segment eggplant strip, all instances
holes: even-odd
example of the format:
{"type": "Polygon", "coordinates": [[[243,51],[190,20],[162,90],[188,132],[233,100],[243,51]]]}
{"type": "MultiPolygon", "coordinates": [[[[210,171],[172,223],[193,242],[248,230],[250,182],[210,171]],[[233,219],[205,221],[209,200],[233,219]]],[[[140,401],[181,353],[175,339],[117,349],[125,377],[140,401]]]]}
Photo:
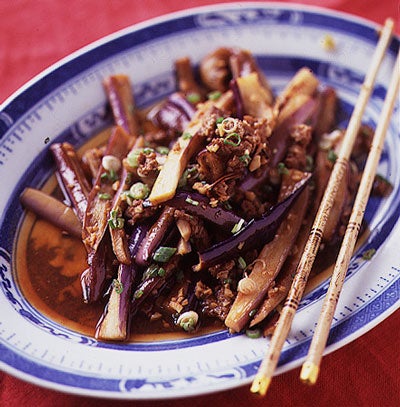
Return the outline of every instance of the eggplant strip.
{"type": "Polygon", "coordinates": [[[258,74],[255,71],[247,75],[236,78],[236,83],[240,96],[243,107],[243,112],[241,112],[240,116],[247,114],[259,118],[264,118],[272,121],[274,117],[274,112],[272,108],[272,104],[273,100],[270,92],[261,85],[261,81],[258,74]]]}
{"type": "Polygon", "coordinates": [[[296,184],[296,187],[290,196],[270,209],[266,214],[259,219],[250,221],[248,224],[231,237],[223,241],[216,244],[206,251],[199,253],[199,263],[192,269],[199,271],[208,267],[221,263],[227,259],[237,257],[249,250],[269,242],[274,239],[277,230],[279,226],[285,218],[291,207],[304,189],[310,178],[310,173],[307,176],[296,184]]]}
{"type": "Polygon", "coordinates": [[[292,110],[291,105],[287,106],[289,100],[297,95],[301,94],[306,95],[313,96],[318,88],[319,82],[315,75],[307,68],[301,68],[293,77],[282,92],[278,96],[275,103],[275,108],[280,112],[280,116],[283,117],[290,115],[290,111],[292,110]]]}
{"type": "Polygon", "coordinates": [[[187,100],[183,94],[179,92],[175,92],[169,96],[166,100],[154,107],[147,115],[147,119],[151,121],[156,126],[165,130],[172,130],[176,132],[183,132],[190,122],[196,111],[195,107],[189,102],[187,100]]]}
{"type": "Polygon", "coordinates": [[[268,291],[263,303],[259,306],[257,311],[250,323],[250,327],[252,327],[259,323],[269,316],[270,313],[285,299],[289,291],[299,262],[308,238],[310,229],[312,225],[312,217],[308,215],[308,219],[306,223],[302,225],[293,248],[276,280],[275,284],[268,291]]]}
{"type": "MultiPolygon", "coordinates": [[[[334,236],[341,221],[341,216],[350,196],[348,188],[349,176],[349,167],[347,164],[346,171],[346,175],[342,177],[341,181],[338,185],[338,190],[336,194],[329,218],[327,219],[324,231],[323,238],[324,242],[329,242],[334,236]]],[[[328,158],[328,152],[324,150],[319,150],[316,155],[315,177],[316,185],[316,189],[314,205],[314,211],[316,211],[321,200],[329,180],[333,164],[328,158]]]]}
{"type": "MultiPolygon", "coordinates": [[[[102,340],[106,340],[123,341],[127,339],[129,330],[128,328],[130,300],[131,298],[132,286],[138,272],[138,266],[132,262],[130,265],[122,264],[119,265],[117,279],[113,281],[112,289],[109,300],[104,312],[97,325],[96,329],[95,338],[102,340]]],[[[132,233],[128,241],[130,257],[134,258],[140,243],[147,232],[149,226],[143,225],[138,225],[132,233]]]]}
{"type": "Polygon", "coordinates": [[[68,143],[55,143],[50,146],[57,168],[57,172],[60,186],[66,196],[70,200],[79,220],[83,223],[84,218],[87,206],[87,201],[91,188],[85,176],[78,157],[73,147],[68,143]]]}
{"type": "Polygon", "coordinates": [[[74,211],[68,206],[59,201],[53,197],[44,193],[42,191],[31,188],[25,188],[20,197],[21,204],[27,209],[54,225],[73,236],[80,238],[81,236],[82,226],[74,211]]]}
{"type": "Polygon", "coordinates": [[[151,256],[156,248],[160,245],[161,241],[166,237],[170,229],[174,222],[174,213],[175,209],[171,207],[165,206],[162,212],[157,220],[150,229],[141,243],[136,254],[135,259],[136,263],[142,266],[147,265],[151,259],[151,256]]]}
{"type": "MultiPolygon", "coordinates": [[[[130,264],[131,258],[129,251],[127,237],[124,228],[113,227],[109,227],[110,234],[112,246],[113,251],[118,261],[123,264],[130,264]]],[[[119,187],[115,195],[112,210],[111,208],[111,213],[122,214],[125,207],[125,204],[122,198],[122,193],[129,188],[128,179],[128,174],[125,168],[123,168],[119,187]]]]}
{"type": "MultiPolygon", "coordinates": [[[[241,77],[246,77],[254,73],[256,73],[258,86],[262,88],[263,100],[268,105],[272,105],[274,101],[273,93],[269,83],[263,72],[260,68],[250,51],[240,49],[239,51],[235,49],[232,53],[229,59],[230,70],[231,70],[233,79],[237,79],[241,77]]],[[[254,90],[258,92],[255,88],[254,90]]]]}
{"type": "Polygon", "coordinates": [[[206,123],[209,125],[210,116],[213,112],[217,113],[221,106],[227,105],[232,97],[223,96],[215,102],[205,102],[202,106],[196,113],[183,133],[178,139],[171,150],[170,150],[165,163],[160,172],[154,184],[148,200],[154,205],[164,202],[172,198],[175,194],[180,178],[190,159],[204,144],[206,140],[206,136],[204,133],[204,128],[207,128],[206,123]]]}
{"type": "Polygon", "coordinates": [[[117,125],[122,127],[125,131],[133,137],[136,137],[140,132],[140,128],[136,114],[136,109],[130,81],[128,76],[120,74],[118,75],[114,75],[109,77],[104,80],[103,85],[113,112],[114,120],[117,125]]]}
{"type": "Polygon", "coordinates": [[[110,241],[108,233],[106,233],[103,237],[96,251],[91,251],[88,255],[88,261],[89,267],[83,271],[80,278],[83,298],[84,303],[93,303],[100,299],[104,292],[108,280],[113,274],[113,259],[110,241]]]}
{"type": "Polygon", "coordinates": [[[167,201],[166,205],[173,207],[176,209],[182,209],[187,213],[198,216],[205,220],[209,221],[229,231],[237,224],[244,221],[243,219],[232,212],[225,209],[218,205],[214,207],[210,206],[208,198],[201,194],[192,192],[188,193],[189,192],[178,191],[172,199],[167,201]]]}
{"type": "Polygon", "coordinates": [[[313,129],[315,134],[318,139],[324,134],[332,131],[334,127],[336,116],[336,112],[338,103],[336,91],[332,88],[329,87],[320,92],[318,99],[318,108],[316,112],[313,125],[313,129]]]}
{"type": "MultiPolygon", "coordinates": [[[[107,228],[110,211],[112,207],[113,198],[115,194],[113,186],[113,180],[107,178],[107,172],[102,165],[99,169],[95,184],[90,193],[88,200],[87,208],[84,219],[84,225],[82,235],[84,243],[88,251],[96,251],[99,244],[107,228]]],[[[122,160],[129,151],[132,143],[132,138],[120,127],[116,127],[110,137],[105,154],[114,157],[122,162],[122,160]]],[[[120,175],[120,171],[115,174],[119,179],[120,175]]]]}
{"type": "Polygon", "coordinates": [[[177,80],[177,85],[179,90],[190,98],[190,96],[195,97],[195,103],[199,102],[203,100],[205,95],[205,90],[201,88],[195,79],[194,74],[193,68],[190,59],[187,57],[183,57],[175,61],[175,69],[177,80]]]}
{"type": "Polygon", "coordinates": [[[249,276],[245,278],[246,282],[252,284],[245,284],[252,289],[242,292],[238,291],[237,295],[225,321],[225,325],[233,332],[239,332],[248,324],[251,313],[259,307],[268,291],[269,287],[280,271],[295,242],[304,218],[308,205],[309,188],[305,188],[300,195],[289,211],[279,227],[273,240],[264,246],[259,255],[249,276]]]}
{"type": "Polygon", "coordinates": [[[270,148],[273,154],[269,163],[260,174],[256,177],[250,172],[241,183],[240,188],[243,191],[249,191],[260,185],[266,180],[271,169],[276,167],[282,161],[286,154],[289,142],[290,128],[295,125],[304,123],[312,118],[318,106],[318,101],[314,96],[317,91],[319,83],[317,78],[307,68],[300,69],[277,98],[272,109],[273,113],[273,119],[271,122],[271,135],[269,139],[270,148]]]}
{"type": "Polygon", "coordinates": [[[301,68],[278,97],[273,108],[277,112],[276,126],[270,138],[270,147],[274,154],[270,166],[275,167],[285,156],[288,145],[290,127],[296,124],[304,123],[313,116],[317,106],[314,97],[318,87],[319,83],[318,79],[314,76],[310,70],[306,68],[301,68]]]}
{"type": "Polygon", "coordinates": [[[177,266],[180,258],[178,255],[174,255],[167,264],[160,266],[153,264],[148,267],[144,273],[142,281],[137,286],[133,294],[130,306],[130,314],[132,318],[138,311],[145,300],[153,293],[161,290],[169,281],[178,270],[177,266]]]}
{"type": "MultiPolygon", "coordinates": [[[[84,301],[89,302],[95,301],[99,298],[106,283],[108,269],[112,250],[109,235],[106,231],[108,227],[110,213],[115,193],[113,186],[113,180],[109,179],[110,172],[106,171],[102,165],[99,169],[95,184],[90,193],[86,210],[82,232],[82,239],[88,253],[88,260],[89,268],[82,273],[81,279],[84,301]],[[106,177],[102,176],[106,173],[106,177]]],[[[122,128],[118,126],[114,130],[110,137],[106,150],[105,155],[112,156],[121,161],[126,155],[129,150],[132,143],[132,138],[122,128]]],[[[119,220],[119,216],[113,221],[113,225],[118,228],[124,225],[119,220]]],[[[120,178],[120,170],[116,175],[120,178]]],[[[131,259],[126,259],[128,263],[131,259]]]]}

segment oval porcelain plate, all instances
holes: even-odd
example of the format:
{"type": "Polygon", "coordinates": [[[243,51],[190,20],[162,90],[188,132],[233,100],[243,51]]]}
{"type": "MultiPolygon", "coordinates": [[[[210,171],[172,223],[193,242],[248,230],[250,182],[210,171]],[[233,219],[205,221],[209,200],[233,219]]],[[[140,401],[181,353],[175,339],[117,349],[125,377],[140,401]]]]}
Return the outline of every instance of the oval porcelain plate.
{"type": "MultiPolygon", "coordinates": [[[[190,10],[129,28],[99,41],[53,66],[18,92],[0,108],[0,177],[1,181],[0,212],[2,216],[0,226],[0,366],[7,372],[39,385],[72,393],[113,398],[140,399],[165,398],[201,394],[231,388],[251,382],[269,344],[268,338],[250,339],[243,335],[230,335],[224,331],[186,339],[124,344],[105,344],[70,330],[50,320],[35,309],[21,294],[15,268],[15,245],[24,214],[19,204],[19,195],[25,186],[40,188],[54,171],[48,151],[50,142],[65,140],[79,146],[109,123],[101,80],[112,73],[127,73],[132,80],[137,105],[144,107],[174,91],[173,60],[188,55],[195,64],[207,53],[219,46],[240,46],[253,52],[277,92],[301,66],[309,66],[323,83],[337,88],[343,112],[351,113],[377,40],[376,27],[363,20],[319,9],[242,3],[190,10]],[[336,47],[329,51],[323,44],[329,34],[336,47]]],[[[399,113],[398,100],[378,171],[394,185],[393,193],[385,200],[370,199],[366,216],[372,233],[354,255],[337,309],[326,352],[340,347],[366,332],[400,306],[400,252],[397,247],[400,236],[400,162],[396,152],[400,151],[399,113]],[[371,248],[377,251],[371,260],[364,260],[363,253],[371,248]]],[[[328,283],[323,281],[307,293],[301,304],[283,351],[277,372],[282,372],[299,365],[306,354],[328,283]]],[[[378,75],[377,83],[363,121],[375,126],[381,109],[398,45],[396,38],[392,43],[378,75]]]]}

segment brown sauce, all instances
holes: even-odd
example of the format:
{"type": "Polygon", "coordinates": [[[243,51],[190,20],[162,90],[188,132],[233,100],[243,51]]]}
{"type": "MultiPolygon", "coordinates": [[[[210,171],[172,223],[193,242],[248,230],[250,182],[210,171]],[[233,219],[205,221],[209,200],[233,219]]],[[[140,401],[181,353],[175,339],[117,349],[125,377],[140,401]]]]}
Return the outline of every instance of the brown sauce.
{"type": "MultiPolygon", "coordinates": [[[[85,249],[81,241],[62,232],[56,227],[41,219],[36,219],[34,215],[27,213],[20,229],[15,259],[18,283],[24,295],[31,304],[35,308],[52,320],[72,330],[86,335],[93,336],[98,322],[104,310],[106,299],[95,304],[85,304],[82,299],[82,295],[80,283],[80,274],[87,266],[85,249]]],[[[185,333],[173,330],[160,321],[150,322],[145,318],[138,315],[132,320],[130,341],[141,341],[175,339],[189,336],[185,333]]],[[[222,324],[209,321],[198,330],[195,335],[222,329],[222,324]]],[[[55,184],[55,180],[51,180],[48,184],[55,184]]],[[[60,192],[56,190],[56,196],[60,192]]]]}

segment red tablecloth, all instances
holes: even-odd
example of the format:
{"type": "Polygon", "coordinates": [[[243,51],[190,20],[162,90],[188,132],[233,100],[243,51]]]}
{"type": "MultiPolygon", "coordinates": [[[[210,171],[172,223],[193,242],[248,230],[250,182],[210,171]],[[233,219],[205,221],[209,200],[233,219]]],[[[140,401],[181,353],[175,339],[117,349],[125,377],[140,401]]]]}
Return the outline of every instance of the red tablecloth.
{"type": "MultiPolygon", "coordinates": [[[[198,406],[215,405],[220,407],[269,405],[274,406],[332,406],[400,406],[400,311],[397,311],[377,327],[348,345],[324,358],[320,377],[315,387],[307,387],[299,382],[299,369],[277,376],[273,381],[266,399],[260,399],[250,394],[247,386],[230,391],[186,399],[144,402],[124,402],[93,399],[63,394],[26,383],[0,372],[0,406],[112,406],[127,404],[134,406],[198,406]]],[[[173,11],[214,3],[209,0],[112,0],[36,0],[0,0],[0,102],[4,100],[28,80],[54,62],[85,45],[115,31],[141,21],[173,11]]],[[[309,0],[297,3],[318,5],[355,14],[380,23],[389,16],[397,20],[397,33],[400,27],[399,16],[399,3],[395,0],[327,0],[323,1],[309,0]]]]}

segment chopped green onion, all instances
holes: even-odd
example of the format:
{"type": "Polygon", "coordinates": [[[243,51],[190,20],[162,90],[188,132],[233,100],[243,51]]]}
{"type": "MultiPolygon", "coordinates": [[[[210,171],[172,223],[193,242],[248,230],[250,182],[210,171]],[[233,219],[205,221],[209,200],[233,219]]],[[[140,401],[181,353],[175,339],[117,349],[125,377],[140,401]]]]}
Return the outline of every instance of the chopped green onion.
{"type": "Polygon", "coordinates": [[[188,197],[184,200],[188,203],[194,206],[198,206],[199,204],[199,202],[190,198],[191,197],[188,197]]]}
{"type": "Polygon", "coordinates": [[[121,229],[125,226],[124,225],[125,220],[122,218],[117,218],[115,219],[109,219],[108,221],[108,225],[109,225],[111,229],[121,229]]]}
{"type": "Polygon", "coordinates": [[[124,226],[124,222],[125,222],[124,218],[120,217],[118,217],[118,212],[114,210],[113,209],[110,213],[110,217],[108,220],[108,224],[111,229],[122,229],[124,226]]]}
{"type": "Polygon", "coordinates": [[[138,165],[138,158],[140,154],[142,151],[142,149],[133,149],[127,156],[127,161],[130,167],[137,167],[138,165]]]}
{"type": "Polygon", "coordinates": [[[164,268],[160,267],[159,268],[157,274],[160,277],[164,277],[166,273],[166,270],[164,268]]]}
{"type": "Polygon", "coordinates": [[[244,257],[239,257],[238,260],[238,264],[240,268],[244,270],[247,266],[247,265],[244,259],[242,258],[244,257]]]}
{"type": "Polygon", "coordinates": [[[118,176],[117,172],[114,170],[109,170],[109,179],[112,183],[113,182],[117,181],[119,177],[118,176]]]}
{"type": "Polygon", "coordinates": [[[186,98],[189,102],[194,104],[198,103],[201,99],[201,98],[200,94],[195,92],[190,92],[186,97],[186,98]]]}
{"type": "Polygon", "coordinates": [[[111,195],[108,193],[99,193],[98,196],[100,200],[107,200],[111,199],[111,195]]]}
{"type": "Polygon", "coordinates": [[[133,295],[133,296],[135,299],[139,299],[144,293],[143,290],[139,289],[135,291],[133,295]]]}
{"type": "Polygon", "coordinates": [[[182,138],[183,140],[187,140],[192,138],[194,136],[188,132],[184,132],[186,133],[183,133],[182,138]]]}
{"type": "Polygon", "coordinates": [[[261,337],[261,331],[258,329],[247,329],[246,332],[246,336],[252,339],[256,339],[261,337]]]}
{"type": "Polygon", "coordinates": [[[332,150],[332,149],[328,151],[328,157],[327,157],[330,162],[335,163],[338,157],[334,150],[332,150]]]}
{"type": "Polygon", "coordinates": [[[172,247],[168,247],[162,246],[157,249],[153,255],[153,260],[157,262],[164,263],[168,262],[170,259],[175,253],[177,249],[172,247]]]}
{"type": "Polygon", "coordinates": [[[223,122],[224,118],[225,117],[218,117],[216,120],[216,124],[221,124],[223,122]]]}
{"type": "Polygon", "coordinates": [[[194,178],[198,177],[198,169],[195,167],[190,167],[186,169],[185,170],[179,180],[178,185],[179,187],[183,187],[187,185],[187,182],[189,178],[196,179],[194,178]]]}
{"type": "Polygon", "coordinates": [[[210,100],[214,101],[219,99],[221,97],[222,93],[219,91],[215,91],[211,92],[207,95],[209,100],[210,100]]]}
{"type": "Polygon", "coordinates": [[[181,188],[186,186],[187,184],[188,172],[186,169],[182,174],[182,175],[179,180],[178,183],[178,187],[181,188]]]}
{"type": "Polygon", "coordinates": [[[223,284],[231,284],[232,283],[232,279],[230,278],[226,278],[223,280],[223,284]]]}
{"type": "Polygon", "coordinates": [[[223,143],[227,145],[231,145],[236,147],[240,145],[241,141],[241,138],[239,134],[237,133],[230,133],[224,138],[223,143]]]}
{"type": "Polygon", "coordinates": [[[158,265],[153,263],[145,270],[142,276],[142,281],[144,281],[150,278],[154,278],[154,277],[158,276],[158,275],[160,268],[158,265]]]}
{"type": "Polygon", "coordinates": [[[168,155],[169,151],[169,148],[164,146],[160,146],[156,148],[156,151],[160,154],[164,155],[168,155]]]}
{"type": "Polygon", "coordinates": [[[288,174],[289,171],[288,170],[286,166],[283,162],[279,162],[277,167],[278,169],[278,173],[282,175],[284,175],[288,174]]]}
{"type": "Polygon", "coordinates": [[[114,182],[119,179],[117,172],[114,170],[108,170],[110,171],[106,171],[101,174],[100,177],[103,181],[109,181],[114,182]]]}
{"type": "Polygon", "coordinates": [[[240,157],[239,156],[239,160],[245,164],[247,166],[248,166],[251,160],[251,158],[249,154],[245,154],[240,157]]]}
{"type": "Polygon", "coordinates": [[[123,291],[123,285],[118,279],[114,279],[112,283],[113,288],[114,288],[116,293],[119,294],[121,294],[123,291]]]}
{"type": "Polygon", "coordinates": [[[367,249],[364,253],[363,251],[362,258],[364,260],[371,260],[374,255],[375,255],[376,251],[377,250],[373,248],[368,250],[367,249]]]}
{"type": "Polygon", "coordinates": [[[149,195],[150,191],[149,187],[145,184],[141,182],[137,182],[130,187],[128,195],[133,199],[145,199],[149,195]]]}
{"type": "Polygon", "coordinates": [[[150,154],[155,151],[154,150],[153,148],[152,148],[147,147],[143,149],[143,153],[146,155],[150,154]]]}
{"type": "Polygon", "coordinates": [[[239,222],[234,225],[231,231],[232,234],[234,234],[240,231],[241,230],[244,223],[244,219],[243,218],[239,220],[239,222]]]}

